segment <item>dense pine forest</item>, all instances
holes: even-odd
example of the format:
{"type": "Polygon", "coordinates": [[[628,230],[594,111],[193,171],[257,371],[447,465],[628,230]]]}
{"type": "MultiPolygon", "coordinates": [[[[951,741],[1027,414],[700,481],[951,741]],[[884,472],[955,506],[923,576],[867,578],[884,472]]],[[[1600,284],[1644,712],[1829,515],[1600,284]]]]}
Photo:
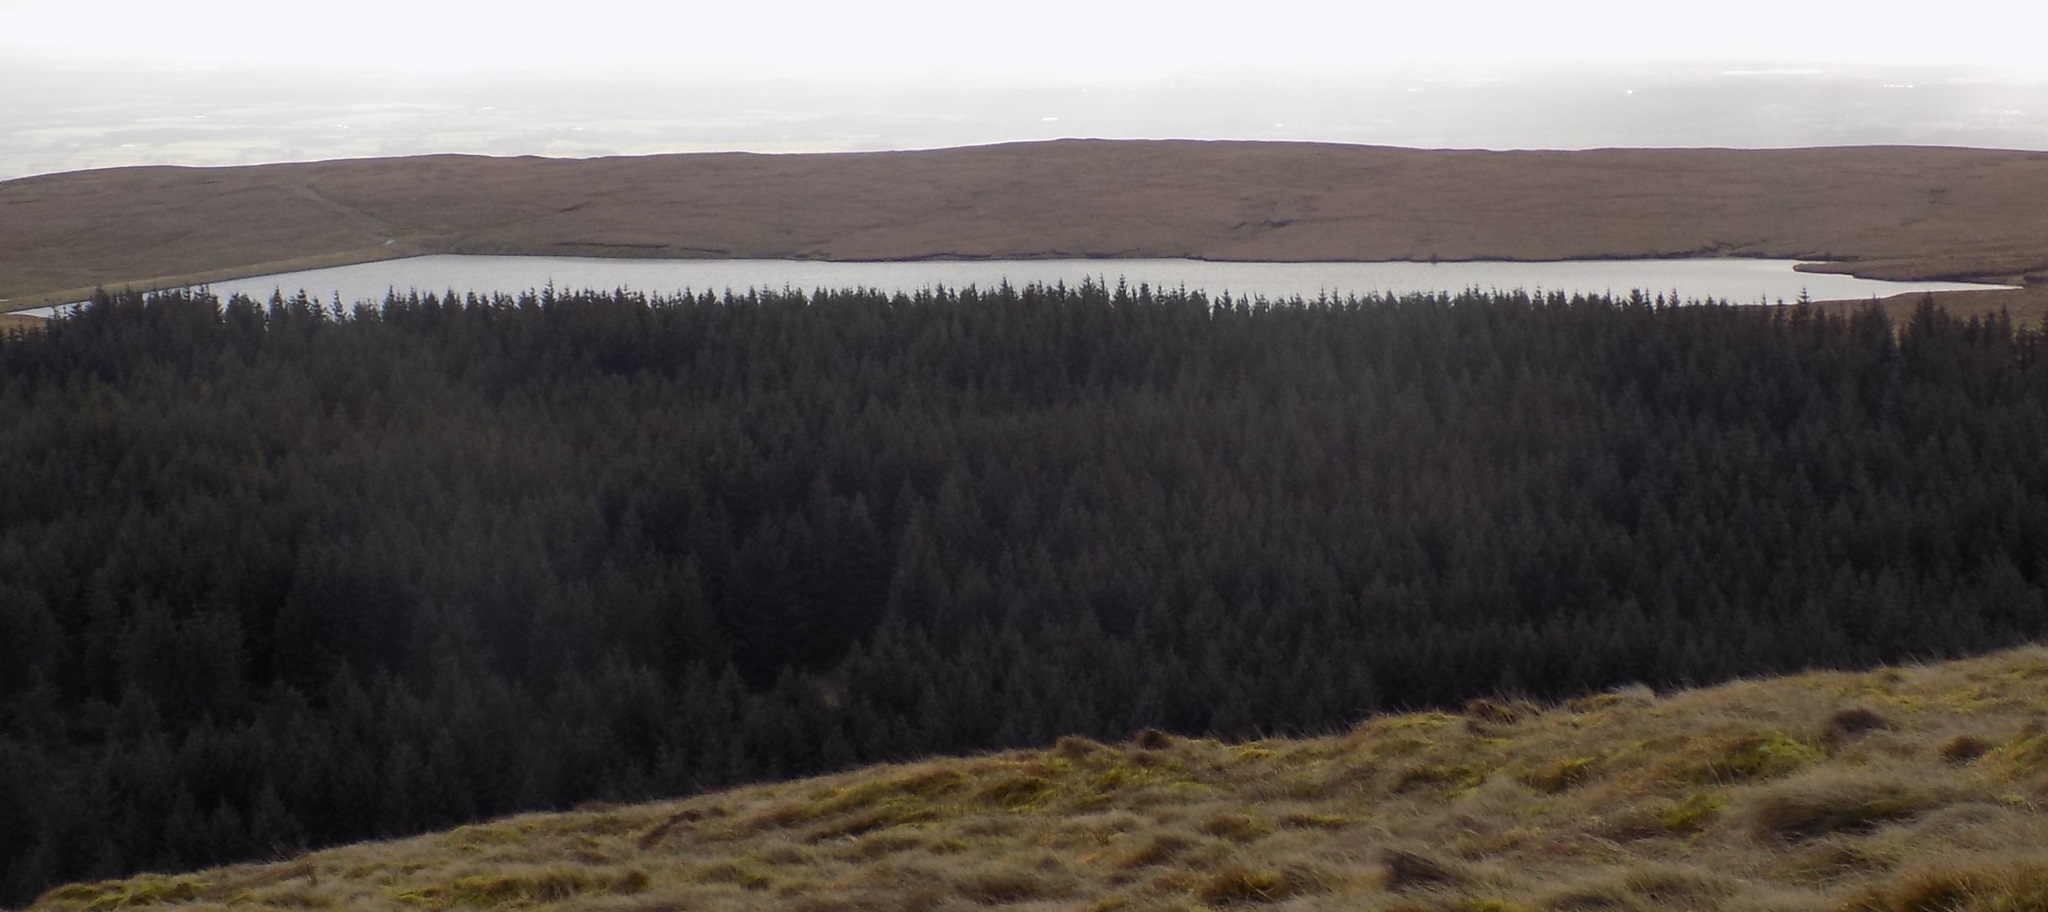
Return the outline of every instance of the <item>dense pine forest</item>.
{"type": "Polygon", "coordinates": [[[53,882],[249,859],[530,809],[645,798],[918,755],[1048,743],[1062,733],[1119,739],[1145,727],[1229,736],[1333,730],[1377,709],[1449,704],[1498,691],[1551,698],[1638,681],[1661,687],[1793,669],[1956,655],[2040,637],[2048,627],[2048,348],[2040,331],[1923,310],[1897,329],[1881,315],[1526,294],[1271,303],[1093,286],[886,294],[413,296],[354,311],[304,300],[118,295],[0,343],[0,901],[19,905],[53,882]]]}

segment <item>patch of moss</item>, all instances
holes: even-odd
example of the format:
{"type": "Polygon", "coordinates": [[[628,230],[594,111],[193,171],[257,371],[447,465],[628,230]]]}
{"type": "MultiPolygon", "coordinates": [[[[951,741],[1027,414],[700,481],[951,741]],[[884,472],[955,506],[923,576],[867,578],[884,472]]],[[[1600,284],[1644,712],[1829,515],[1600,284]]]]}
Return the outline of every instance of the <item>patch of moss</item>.
{"type": "Polygon", "coordinates": [[[1676,833],[1688,833],[1701,829],[1727,809],[1727,798],[1720,792],[1695,792],[1659,816],[1667,830],[1676,833]]]}
{"type": "Polygon", "coordinates": [[[2048,768],[2048,732],[2030,730],[2008,743],[1992,750],[1984,756],[1984,761],[1989,769],[2000,775],[2010,778],[2028,775],[2048,768]]]}
{"type": "Polygon", "coordinates": [[[1741,737],[1728,744],[1721,755],[1708,761],[1698,778],[1703,781],[1725,783],[1739,783],[1781,777],[1825,759],[1824,753],[1815,747],[1780,733],[1772,732],[1741,737]]]}

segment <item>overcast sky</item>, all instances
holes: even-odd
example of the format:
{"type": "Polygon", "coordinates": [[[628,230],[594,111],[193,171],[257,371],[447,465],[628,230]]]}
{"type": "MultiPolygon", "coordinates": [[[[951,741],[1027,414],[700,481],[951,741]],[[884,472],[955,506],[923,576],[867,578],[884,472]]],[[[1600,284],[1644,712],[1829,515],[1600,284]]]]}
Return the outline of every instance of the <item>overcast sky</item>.
{"type": "Polygon", "coordinates": [[[1600,57],[1818,63],[1846,61],[1988,65],[2038,70],[2044,66],[2038,40],[2048,15],[2026,0],[1808,2],[1761,0],[1674,3],[1627,0],[1435,0],[1405,3],[1212,0],[1045,0],[1001,4],[932,0],[734,0],[726,2],[351,0],[347,3],[307,4],[252,0],[0,0],[0,52],[92,55],[122,61],[144,56],[186,62],[261,60],[388,68],[454,68],[628,60],[687,69],[735,66],[824,78],[877,69],[971,68],[993,73],[1045,75],[1054,69],[1101,78],[1246,63],[1314,68],[1358,60],[1590,59],[1600,57]]]}
{"type": "Polygon", "coordinates": [[[779,152],[913,148],[1073,136],[1305,140],[1486,148],[1913,143],[2048,149],[2048,56],[2037,47],[2048,13],[2018,0],[1829,3],[1741,0],[1679,4],[1630,0],[1438,0],[1405,4],[1090,0],[981,4],[927,0],[733,0],[725,2],[351,0],[326,6],[250,0],[0,0],[0,177],[126,164],[227,164],[443,151],[574,156],[730,149],[779,152]]]}

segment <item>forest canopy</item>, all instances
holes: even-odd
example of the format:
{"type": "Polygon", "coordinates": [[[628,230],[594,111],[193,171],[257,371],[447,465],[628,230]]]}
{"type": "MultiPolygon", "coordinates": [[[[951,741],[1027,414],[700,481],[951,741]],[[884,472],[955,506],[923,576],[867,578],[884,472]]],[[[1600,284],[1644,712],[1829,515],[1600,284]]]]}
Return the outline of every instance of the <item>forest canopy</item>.
{"type": "Polygon", "coordinates": [[[1661,687],[1800,668],[1953,656],[2040,637],[2048,626],[2048,367],[2041,332],[2003,319],[1958,321],[1927,305],[1898,330],[1881,315],[1524,293],[1271,302],[1090,285],[917,293],[415,295],[352,311],[306,299],[222,302],[202,293],[110,296],[0,344],[0,900],[15,905],[61,881],[205,865],[587,801],[637,799],[920,755],[1045,744],[1066,733],[1120,739],[1146,727],[1225,737],[1334,730],[1378,709],[1446,705],[1501,691],[1549,699],[1637,681],[1661,687]]]}

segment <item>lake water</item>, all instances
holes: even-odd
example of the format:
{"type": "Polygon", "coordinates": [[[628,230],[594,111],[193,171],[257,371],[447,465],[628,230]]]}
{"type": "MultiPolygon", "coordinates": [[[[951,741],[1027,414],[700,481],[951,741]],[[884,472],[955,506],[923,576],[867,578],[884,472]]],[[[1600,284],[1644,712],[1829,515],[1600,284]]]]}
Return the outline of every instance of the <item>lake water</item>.
{"type": "Polygon", "coordinates": [[[668,260],[434,255],[217,282],[209,288],[223,298],[238,294],[265,301],[276,291],[350,303],[381,301],[387,293],[518,293],[551,285],[559,290],[623,288],[664,295],[693,291],[869,288],[894,293],[944,287],[1079,283],[1128,284],[1274,299],[1357,294],[1515,290],[1626,294],[1631,290],[1748,304],[1795,301],[1804,293],[1813,300],[1862,299],[1922,291],[1982,289],[1996,286],[1935,282],[1883,282],[1838,275],[1794,272],[1795,261],[1743,259],[1429,263],[1387,262],[1244,263],[1164,259],[1101,259],[869,262],[770,260],[668,260]]]}

